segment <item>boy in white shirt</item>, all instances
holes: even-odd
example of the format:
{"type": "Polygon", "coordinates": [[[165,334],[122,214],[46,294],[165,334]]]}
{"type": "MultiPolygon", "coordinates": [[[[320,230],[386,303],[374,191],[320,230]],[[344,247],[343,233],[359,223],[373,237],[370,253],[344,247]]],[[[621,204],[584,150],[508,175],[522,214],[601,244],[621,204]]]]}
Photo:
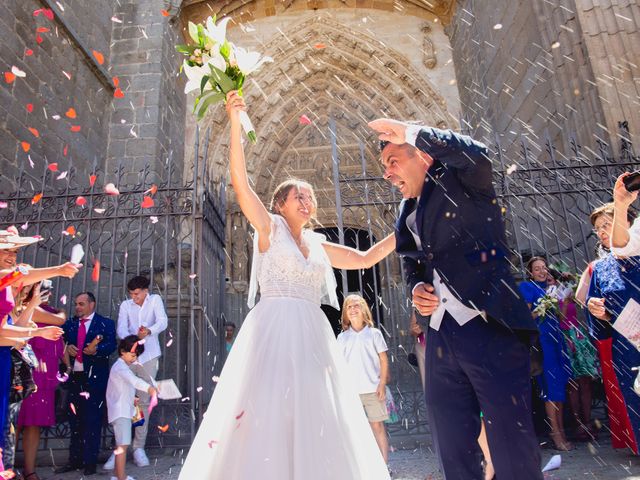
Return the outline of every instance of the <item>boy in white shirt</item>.
{"type": "Polygon", "coordinates": [[[117,447],[115,453],[115,476],[111,476],[111,480],[135,480],[131,477],[126,475],[125,470],[127,448],[131,443],[132,418],[135,412],[134,401],[136,389],[151,396],[157,395],[157,391],[154,387],[135,375],[130,367],[144,351],[144,345],[139,343],[139,338],[135,335],[130,335],[121,340],[118,347],[119,358],[111,368],[107,387],[106,396],[108,415],[108,421],[112,424],[117,447]]]}
{"type": "MultiPolygon", "coordinates": [[[[128,281],[127,288],[130,296],[129,300],[123,301],[120,307],[117,324],[117,336],[122,339],[129,335],[136,335],[140,340],[144,339],[145,350],[136,363],[132,367],[133,372],[140,377],[155,380],[158,370],[160,357],[162,353],[158,336],[168,327],[168,319],[162,299],[158,294],[149,294],[150,280],[145,276],[135,276],[128,281]]],[[[149,421],[148,417],[146,423],[136,429],[132,447],[134,461],[138,467],[148,466],[150,462],[145,452],[145,447],[149,421]]],[[[142,392],[139,396],[141,409],[146,410],[149,404],[149,396],[142,392]]],[[[112,456],[104,467],[107,471],[113,468],[114,457],[112,456]]]]}
{"type": "Polygon", "coordinates": [[[358,295],[350,295],[344,300],[342,312],[342,324],[343,332],[339,334],[337,340],[342,349],[346,360],[354,375],[358,391],[373,432],[385,462],[388,463],[388,442],[384,422],[389,418],[386,406],[386,395],[385,390],[388,377],[388,370],[387,345],[380,330],[373,327],[373,321],[370,309],[364,299],[358,295]]]}

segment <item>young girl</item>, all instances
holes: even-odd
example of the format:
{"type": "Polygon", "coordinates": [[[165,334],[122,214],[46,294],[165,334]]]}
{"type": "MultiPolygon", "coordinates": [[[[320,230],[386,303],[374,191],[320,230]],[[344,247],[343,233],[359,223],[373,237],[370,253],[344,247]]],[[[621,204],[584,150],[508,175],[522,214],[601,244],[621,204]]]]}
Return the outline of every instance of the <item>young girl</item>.
{"type": "Polygon", "coordinates": [[[388,370],[387,345],[380,330],[374,328],[371,311],[364,299],[359,295],[354,294],[346,297],[343,304],[342,315],[342,332],[338,337],[338,343],[341,347],[348,365],[354,376],[357,389],[376,440],[385,461],[388,462],[388,441],[385,429],[384,423],[389,417],[386,406],[385,390],[388,377],[388,370]]]}

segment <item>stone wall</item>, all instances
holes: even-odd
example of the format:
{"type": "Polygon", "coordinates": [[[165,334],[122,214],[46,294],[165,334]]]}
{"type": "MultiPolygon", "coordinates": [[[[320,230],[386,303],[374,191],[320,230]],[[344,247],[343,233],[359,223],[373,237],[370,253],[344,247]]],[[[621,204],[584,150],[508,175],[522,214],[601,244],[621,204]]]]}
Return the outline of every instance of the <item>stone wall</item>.
{"type": "MultiPolygon", "coordinates": [[[[109,109],[112,93],[106,80],[99,72],[95,59],[87,56],[63,26],[65,24],[76,33],[79,41],[90,51],[95,50],[103,54],[108,66],[111,29],[112,2],[108,0],[76,1],[61,1],[64,11],[56,7],[56,18],[50,21],[43,13],[34,17],[34,11],[44,8],[42,2],[31,0],[7,0],[0,5],[0,37],[3,47],[0,53],[1,69],[9,73],[14,65],[26,74],[9,84],[4,77],[0,79],[0,166],[2,174],[0,181],[0,197],[12,194],[16,190],[15,177],[22,168],[37,186],[42,181],[47,164],[57,162],[62,172],[72,163],[82,177],[91,171],[94,165],[103,165],[109,131],[109,109]],[[75,108],[76,118],[72,119],[65,115],[69,108],[75,108]],[[80,132],[71,132],[71,126],[80,126],[80,132]],[[29,131],[30,126],[38,131],[39,138],[29,131]],[[30,147],[27,153],[21,142],[29,143],[30,147]],[[38,28],[50,30],[37,32],[38,28]]],[[[24,184],[21,189],[31,192],[34,187],[24,184]]],[[[63,182],[57,182],[57,187],[64,187],[63,182]]]]}

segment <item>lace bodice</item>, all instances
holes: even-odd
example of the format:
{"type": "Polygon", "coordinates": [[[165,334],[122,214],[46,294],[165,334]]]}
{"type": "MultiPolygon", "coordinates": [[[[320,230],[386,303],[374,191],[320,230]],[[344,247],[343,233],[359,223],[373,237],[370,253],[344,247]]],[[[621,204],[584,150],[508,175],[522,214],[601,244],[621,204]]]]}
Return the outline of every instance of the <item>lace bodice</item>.
{"type": "Polygon", "coordinates": [[[249,298],[249,307],[253,306],[258,286],[261,298],[274,297],[287,297],[304,299],[318,304],[326,303],[338,308],[337,299],[335,292],[336,284],[332,269],[322,243],[325,239],[324,235],[308,230],[303,231],[302,240],[309,251],[308,258],[305,258],[293,239],[286,221],[280,215],[272,215],[271,237],[269,249],[265,253],[260,253],[258,247],[258,233],[254,234],[254,247],[249,298]]]}

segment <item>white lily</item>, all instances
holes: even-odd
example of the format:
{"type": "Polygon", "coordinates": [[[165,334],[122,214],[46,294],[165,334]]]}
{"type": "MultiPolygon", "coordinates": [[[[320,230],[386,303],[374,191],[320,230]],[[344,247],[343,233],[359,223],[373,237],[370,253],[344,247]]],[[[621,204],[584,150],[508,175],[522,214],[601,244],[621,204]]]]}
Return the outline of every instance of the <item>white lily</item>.
{"type": "MultiPolygon", "coordinates": [[[[183,64],[183,69],[188,79],[184,90],[185,94],[196,90],[199,92],[203,76],[210,74],[210,67],[206,64],[202,66],[189,66],[186,59],[183,64]]],[[[208,90],[213,89],[208,82],[204,90],[208,90]]]]}
{"type": "Polygon", "coordinates": [[[219,21],[217,25],[213,21],[212,17],[208,17],[206,24],[206,35],[217,43],[222,44],[224,43],[226,36],[226,30],[228,22],[231,20],[231,17],[226,17],[219,21]]]}
{"type": "Polygon", "coordinates": [[[247,75],[259,69],[264,63],[273,62],[272,58],[268,56],[261,56],[261,54],[257,52],[249,51],[241,47],[233,45],[233,48],[238,67],[243,74],[247,75]]]}
{"type": "Polygon", "coordinates": [[[220,53],[218,48],[214,48],[209,52],[202,55],[202,59],[205,66],[212,65],[221,70],[224,71],[226,70],[227,66],[226,62],[224,58],[220,53]]]}

